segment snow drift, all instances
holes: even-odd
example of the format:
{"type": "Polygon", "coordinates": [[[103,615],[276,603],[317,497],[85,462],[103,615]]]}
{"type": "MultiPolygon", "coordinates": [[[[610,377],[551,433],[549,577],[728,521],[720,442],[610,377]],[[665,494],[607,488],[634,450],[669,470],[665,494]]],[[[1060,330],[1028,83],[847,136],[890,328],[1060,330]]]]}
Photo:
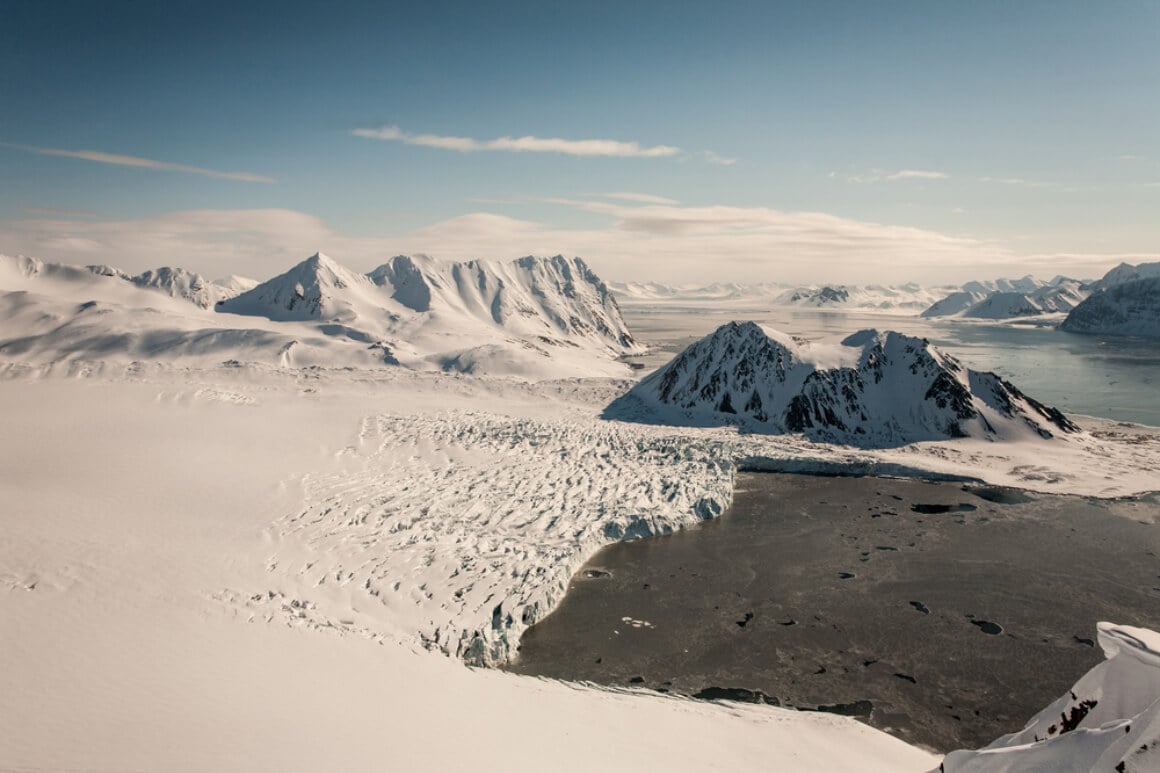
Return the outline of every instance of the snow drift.
{"type": "Polygon", "coordinates": [[[919,339],[892,332],[864,330],[845,338],[840,345],[809,345],[751,322],[730,322],[689,347],[606,409],[605,418],[706,426],[733,424],[746,431],[771,434],[803,433],[812,439],[871,447],[968,436],[1009,439],[1030,435],[1049,438],[1057,431],[1070,432],[1077,428],[1056,409],[1043,406],[994,374],[973,371],[919,339]]]}
{"type": "Polygon", "coordinates": [[[1103,622],[1098,624],[1098,639],[1107,659],[1082,677],[1069,692],[1033,717],[1021,731],[1002,737],[980,751],[954,751],[943,760],[942,769],[948,773],[1009,773],[1031,771],[1062,773],[1070,771],[1119,771],[1123,773],[1160,770],[1160,634],[1153,631],[1103,622]]]}

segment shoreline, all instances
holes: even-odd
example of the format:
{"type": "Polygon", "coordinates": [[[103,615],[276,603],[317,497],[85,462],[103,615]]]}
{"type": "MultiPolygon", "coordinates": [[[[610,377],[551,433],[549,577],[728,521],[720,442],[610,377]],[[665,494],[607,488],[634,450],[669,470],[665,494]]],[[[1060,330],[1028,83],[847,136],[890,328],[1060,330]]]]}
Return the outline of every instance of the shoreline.
{"type": "MultiPolygon", "coordinates": [[[[1101,572],[1120,565],[1108,557],[1098,567],[1073,565],[1072,580],[1057,579],[1048,565],[1032,570],[1060,547],[1074,553],[1073,539],[1087,539],[1095,546],[1102,529],[1133,534],[1146,528],[1154,552],[1160,544],[1153,523],[1136,522],[1089,498],[1053,495],[1003,496],[1020,490],[970,487],[916,479],[875,477],[847,478],[841,489],[925,492],[930,501],[948,501],[944,509],[906,500],[913,512],[895,513],[896,507],[849,519],[862,505],[847,499],[833,502],[835,482],[809,481],[819,476],[756,472],[738,480],[738,495],[728,516],[683,533],[654,538],[652,547],[639,543],[610,545],[582,566],[555,612],[524,633],[520,655],[504,668],[513,672],[604,685],[639,688],[709,700],[730,700],[853,715],[910,743],[943,751],[986,744],[1006,732],[1012,732],[1101,660],[1093,648],[1095,622],[1118,615],[1148,628],[1160,623],[1143,615],[1150,601],[1121,608],[1109,601],[1102,606],[1084,594],[1049,612],[1035,611],[1056,596],[1055,585],[1099,583],[1101,572]],[[793,479],[831,502],[830,512],[850,511],[841,520],[844,539],[797,545],[803,536],[827,527],[809,517],[789,531],[772,530],[797,547],[768,547],[798,570],[769,569],[743,553],[751,542],[765,544],[767,538],[748,531],[735,547],[697,546],[698,533],[729,531],[756,506],[752,500],[765,477],[793,479]],[[1016,551],[1028,565],[1019,571],[986,562],[987,585],[969,585],[957,603],[954,589],[935,590],[940,574],[956,566],[973,578],[978,570],[953,558],[959,546],[944,545],[936,534],[949,529],[962,540],[974,529],[974,537],[962,546],[970,555],[985,555],[1002,545],[1033,544],[1043,547],[1041,556],[1016,551]],[[753,580],[748,573],[781,577],[784,587],[773,595],[817,597],[813,612],[801,602],[763,602],[764,595],[730,603],[734,588],[744,594],[753,580]],[[934,702],[906,711],[907,693],[941,689],[954,706],[940,719],[934,702]],[[727,657],[725,647],[741,647],[755,635],[780,644],[767,655],[777,667],[753,665],[756,653],[748,649],[727,657]],[[830,557],[861,529],[864,552],[846,565],[830,557]],[[965,664],[988,648],[1011,651],[977,674],[965,664]],[[895,531],[917,528],[918,543],[878,536],[884,523],[895,531]],[[854,623],[871,608],[911,633],[892,633],[877,619],[854,623]],[[1101,527],[1090,526],[1081,538],[1073,532],[1085,521],[1076,512],[1102,513],[1101,527]],[[959,623],[949,611],[977,593],[976,608],[959,623]],[[949,742],[950,726],[965,722],[972,711],[971,734],[949,742]],[[941,632],[909,655],[907,644],[923,630],[941,632]],[[860,692],[856,685],[885,667],[872,689],[860,692]],[[1015,685],[1006,696],[988,693],[987,684],[1015,685]],[[799,649],[802,635],[830,643],[799,649]],[[908,562],[927,579],[911,578],[899,562],[908,562]],[[1028,599],[1014,606],[1003,600],[1010,591],[1028,599]],[[978,713],[996,710],[1001,716],[980,724],[978,713]],[[1057,631],[1084,608],[1082,623],[1057,631]],[[959,667],[939,666],[952,650],[959,667]],[[721,576],[737,576],[740,586],[721,585],[721,576]],[[858,655],[836,656],[843,643],[858,655]],[[1047,584],[1035,591],[1023,587],[1023,581],[1047,584]],[[662,558],[679,543],[685,546],[673,558],[662,558]],[[836,685],[829,688],[803,686],[818,681],[836,685]],[[910,718],[931,715],[933,726],[910,718]],[[801,586],[798,571],[815,578],[801,586]],[[803,565],[794,553],[816,557],[803,565]],[[922,665],[928,647],[936,660],[922,665]],[[1066,535],[1057,517],[1074,527],[1066,535]],[[697,555],[702,548],[713,556],[712,562],[697,555]],[[830,622],[848,633],[827,632],[830,622]],[[980,537],[988,529],[1007,536],[980,537]],[[1042,602],[1031,602],[1028,593],[1040,593],[1042,602]],[[959,509],[951,499],[973,503],[959,509]],[[982,674],[1002,673],[989,682],[982,674]],[[686,646],[684,656],[671,647],[686,646]],[[681,591],[665,590],[677,582],[681,591]],[[705,621],[696,625],[681,617],[705,621]],[[858,599],[851,608],[850,592],[858,599]]],[[[778,506],[812,509],[779,487],[778,506]]]]}

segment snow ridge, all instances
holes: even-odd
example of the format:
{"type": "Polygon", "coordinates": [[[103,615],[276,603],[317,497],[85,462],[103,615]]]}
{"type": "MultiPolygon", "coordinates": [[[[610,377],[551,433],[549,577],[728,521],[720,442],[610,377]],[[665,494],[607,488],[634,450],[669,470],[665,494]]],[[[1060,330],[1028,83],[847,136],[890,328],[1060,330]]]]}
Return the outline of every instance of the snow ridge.
{"type": "Polygon", "coordinates": [[[1000,738],[980,751],[954,751],[945,758],[942,769],[948,773],[999,773],[1009,771],[1038,770],[1062,773],[1070,771],[1148,771],[1160,769],[1160,634],[1151,630],[1102,622],[1098,624],[1099,643],[1107,659],[1088,672],[1068,692],[1031,719],[1021,731],[1000,738]]]}
{"type": "Polygon", "coordinates": [[[323,253],[317,253],[282,274],[263,282],[252,289],[217,305],[217,310],[223,312],[266,317],[276,321],[331,320],[341,322],[355,321],[359,316],[360,306],[373,308],[373,286],[368,278],[343,267],[323,253]]]}
{"type": "Polygon", "coordinates": [[[510,262],[441,263],[424,256],[397,256],[365,276],[345,267],[321,252],[260,284],[236,277],[214,283],[183,269],[161,268],[133,276],[106,266],[79,267],[48,264],[32,258],[0,256],[0,312],[8,324],[0,344],[0,355],[19,356],[26,362],[86,359],[98,362],[137,359],[195,360],[204,366],[225,359],[293,367],[324,365],[363,367],[398,365],[413,369],[484,373],[534,379],[586,375],[603,376],[626,375],[629,367],[617,358],[640,351],[607,285],[580,259],[526,257],[510,262]]]}
{"type": "Polygon", "coordinates": [[[1076,427],[1058,411],[1044,406],[993,374],[971,371],[922,340],[896,333],[864,330],[847,337],[839,346],[806,345],[751,322],[729,323],[690,347],[641,382],[629,394],[609,407],[605,416],[675,424],[713,425],[732,424],[744,430],[769,434],[802,433],[813,439],[868,447],[898,445],[919,441],[970,436],[1013,439],[1030,434],[1050,439],[1055,431],[1072,432],[1076,427]]]}
{"type": "Polygon", "coordinates": [[[549,340],[589,338],[623,351],[631,351],[637,348],[618,306],[607,285],[579,258],[567,259],[560,255],[548,258],[526,257],[510,262],[474,260],[458,263],[442,263],[425,256],[406,256],[400,255],[375,269],[367,276],[395,300],[411,310],[448,318],[457,315],[516,333],[549,340]]]}
{"type": "Polygon", "coordinates": [[[1042,283],[1029,276],[1019,280],[998,280],[994,283],[968,282],[960,291],[951,293],[922,312],[923,318],[954,317],[1001,320],[1070,311],[1087,297],[1088,292],[1079,281],[1059,276],[1049,283],[1042,283]]]}

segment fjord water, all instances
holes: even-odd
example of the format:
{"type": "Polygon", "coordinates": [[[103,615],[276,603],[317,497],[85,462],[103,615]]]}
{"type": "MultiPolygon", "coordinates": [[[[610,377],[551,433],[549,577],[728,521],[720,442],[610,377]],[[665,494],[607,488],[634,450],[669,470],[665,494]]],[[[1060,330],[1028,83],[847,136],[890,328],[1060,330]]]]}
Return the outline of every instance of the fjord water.
{"type": "Polygon", "coordinates": [[[935,321],[904,315],[791,309],[681,307],[652,307],[633,305],[623,308],[627,323],[639,340],[656,348],[642,361],[647,372],[661,365],[688,345],[730,320],[751,320],[809,340],[838,339],[864,328],[890,329],[913,336],[928,338],[934,345],[959,358],[970,369],[995,372],[1035,399],[1069,413],[1160,426],[1160,341],[1153,339],[1095,336],[1068,333],[1047,325],[1008,325],[952,321],[935,321]]]}
{"type": "Polygon", "coordinates": [[[580,569],[558,610],[525,632],[513,671],[717,698],[748,699],[850,714],[912,742],[940,750],[980,746],[1017,729],[1103,658],[1094,640],[1097,620],[1157,628],[1160,619],[1160,501],[1108,502],[912,480],[746,473],[739,475],[734,505],[723,516],[678,533],[608,546],[580,569]]]}

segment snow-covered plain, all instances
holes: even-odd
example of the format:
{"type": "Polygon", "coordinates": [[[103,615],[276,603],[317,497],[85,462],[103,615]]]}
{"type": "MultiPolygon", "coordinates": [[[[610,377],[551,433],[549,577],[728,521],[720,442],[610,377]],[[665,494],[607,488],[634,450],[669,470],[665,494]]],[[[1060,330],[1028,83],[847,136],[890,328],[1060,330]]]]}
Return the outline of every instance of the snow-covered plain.
{"type": "MultiPolygon", "coordinates": [[[[0,769],[432,769],[645,769],[930,770],[940,759],[844,717],[730,705],[529,679],[463,667],[511,658],[520,633],[557,603],[573,570],[609,541],[665,532],[720,513],[729,505],[736,468],[965,477],[1046,491],[1115,498],[1160,488],[1160,431],[1096,421],[1053,441],[995,443],[985,437],[935,441],[874,450],[812,442],[798,435],[744,435],[729,427],[688,428],[607,421],[600,413],[633,383],[612,377],[542,380],[336,363],[287,368],[271,362],[211,364],[216,352],[154,359],[48,357],[44,348],[6,348],[0,367],[4,443],[0,445],[0,529],[0,654],[0,769]]],[[[159,292],[150,312],[127,296],[118,313],[146,332],[150,317],[193,314],[159,292]]],[[[10,292],[4,324],[46,329],[41,301],[10,292]]],[[[1125,516],[1153,520],[1155,511],[1128,500],[1117,505],[1125,516]]],[[[1012,752],[962,758],[982,771],[988,759],[1019,760],[1012,752]]],[[[246,316],[256,328],[277,336],[285,323],[246,316]]],[[[1099,718],[1120,721],[1133,707],[1107,704],[1099,718]]]]}

